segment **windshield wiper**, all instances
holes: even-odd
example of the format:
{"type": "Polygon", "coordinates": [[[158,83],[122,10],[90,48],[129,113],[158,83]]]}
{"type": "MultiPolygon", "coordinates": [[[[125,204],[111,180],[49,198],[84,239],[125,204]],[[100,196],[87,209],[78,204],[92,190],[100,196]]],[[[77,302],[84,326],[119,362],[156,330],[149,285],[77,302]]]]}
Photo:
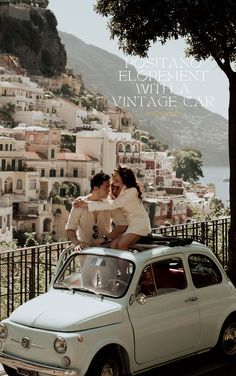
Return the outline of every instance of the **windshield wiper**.
{"type": "Polygon", "coordinates": [[[102,294],[96,291],[95,291],[92,289],[85,287],[80,286],[77,290],[82,290],[80,291],[88,292],[92,293],[96,295],[100,295],[102,298],[102,294]]]}
{"type": "Polygon", "coordinates": [[[62,281],[55,283],[56,288],[57,287],[60,287],[60,285],[64,286],[68,289],[74,293],[75,289],[74,288],[69,285],[71,284],[62,281]]]}

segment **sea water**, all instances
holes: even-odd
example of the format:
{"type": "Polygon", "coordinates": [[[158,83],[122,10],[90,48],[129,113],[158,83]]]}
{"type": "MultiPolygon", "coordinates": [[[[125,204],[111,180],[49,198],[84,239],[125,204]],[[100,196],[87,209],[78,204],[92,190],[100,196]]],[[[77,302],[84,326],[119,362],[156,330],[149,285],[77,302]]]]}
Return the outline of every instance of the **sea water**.
{"type": "Polygon", "coordinates": [[[214,166],[204,166],[202,169],[204,176],[204,177],[199,179],[199,182],[203,184],[207,184],[211,183],[215,185],[216,195],[216,197],[222,200],[225,205],[225,206],[229,206],[229,177],[230,173],[229,168],[228,166],[222,166],[218,167],[214,166]]]}

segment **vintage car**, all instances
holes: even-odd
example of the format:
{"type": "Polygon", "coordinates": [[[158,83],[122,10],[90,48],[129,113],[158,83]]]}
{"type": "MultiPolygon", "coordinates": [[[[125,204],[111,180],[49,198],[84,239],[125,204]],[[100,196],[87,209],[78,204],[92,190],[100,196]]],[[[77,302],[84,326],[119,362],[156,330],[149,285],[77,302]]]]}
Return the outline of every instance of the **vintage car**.
{"type": "Polygon", "coordinates": [[[7,374],[11,376],[21,375],[30,376],[50,375],[65,376],[118,376],[138,374],[168,362],[214,349],[219,349],[226,357],[234,356],[236,352],[236,290],[217,259],[209,249],[203,245],[187,239],[181,239],[153,237],[148,243],[138,244],[128,251],[115,250],[104,247],[92,247],[76,253],[70,246],[61,255],[48,292],[25,303],[14,311],[9,318],[0,322],[0,360],[7,374]]]}

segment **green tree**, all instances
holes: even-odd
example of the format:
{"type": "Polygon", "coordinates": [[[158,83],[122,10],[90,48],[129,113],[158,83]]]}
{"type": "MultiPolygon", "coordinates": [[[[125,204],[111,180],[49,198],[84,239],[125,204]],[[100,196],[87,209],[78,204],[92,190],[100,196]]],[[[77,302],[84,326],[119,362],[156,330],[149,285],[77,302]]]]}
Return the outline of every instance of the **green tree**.
{"type": "Polygon", "coordinates": [[[69,134],[65,133],[61,135],[61,149],[69,149],[71,152],[75,152],[76,148],[76,136],[72,134],[69,134]]]}
{"type": "Polygon", "coordinates": [[[217,0],[213,1],[201,0],[158,0],[154,1],[140,0],[128,0],[124,1],[116,0],[97,0],[95,11],[109,18],[109,26],[112,38],[117,37],[120,46],[127,54],[135,54],[145,58],[152,43],[159,42],[164,45],[167,40],[173,39],[184,38],[187,44],[186,55],[194,57],[198,61],[213,58],[229,80],[229,138],[230,182],[230,201],[231,223],[229,233],[229,257],[228,272],[232,280],[236,283],[236,158],[236,74],[235,70],[236,50],[236,2],[232,0],[217,0]]]}
{"type": "Polygon", "coordinates": [[[81,106],[86,108],[87,111],[89,111],[94,107],[93,104],[92,98],[89,96],[81,96],[80,99],[80,104],[81,106]]]}
{"type": "Polygon", "coordinates": [[[30,247],[37,246],[39,243],[36,241],[35,236],[36,238],[36,234],[35,232],[33,233],[26,233],[28,232],[25,233],[26,237],[27,237],[25,242],[24,247],[30,247]]]}
{"type": "Polygon", "coordinates": [[[192,150],[187,149],[183,150],[177,151],[175,153],[175,162],[173,168],[176,173],[176,177],[179,178],[183,178],[184,181],[187,181],[192,183],[198,181],[199,177],[203,177],[202,166],[203,165],[201,152],[197,150],[192,150]]]}
{"type": "Polygon", "coordinates": [[[71,97],[73,95],[73,91],[69,85],[67,84],[63,84],[61,87],[61,91],[60,89],[62,96],[67,97],[71,97]]]}
{"type": "Polygon", "coordinates": [[[12,121],[13,123],[13,116],[15,112],[15,105],[12,103],[10,102],[0,107],[0,119],[3,120],[8,121],[12,121]]]}
{"type": "Polygon", "coordinates": [[[222,200],[217,198],[213,198],[211,202],[211,211],[215,217],[225,216],[229,215],[227,207],[226,209],[225,206],[222,200]]]}

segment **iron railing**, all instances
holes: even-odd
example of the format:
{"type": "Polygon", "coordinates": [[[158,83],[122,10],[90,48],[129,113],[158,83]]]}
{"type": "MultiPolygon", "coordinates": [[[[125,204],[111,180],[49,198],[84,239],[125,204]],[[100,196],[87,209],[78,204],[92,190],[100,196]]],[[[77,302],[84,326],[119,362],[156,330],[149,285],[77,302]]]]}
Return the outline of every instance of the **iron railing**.
{"type": "MultiPolygon", "coordinates": [[[[69,245],[69,242],[56,243],[17,249],[13,251],[0,251],[0,319],[7,317],[18,306],[34,297],[46,292],[60,254],[63,249],[69,245]]],[[[202,222],[195,222],[187,224],[156,228],[152,230],[156,233],[160,233],[166,235],[191,238],[208,246],[216,255],[224,267],[227,267],[228,253],[228,233],[230,222],[230,218],[224,218],[202,222]]]]}
{"type": "Polygon", "coordinates": [[[206,245],[210,248],[220,261],[224,268],[226,268],[228,263],[228,235],[230,224],[230,216],[222,218],[200,222],[195,222],[184,224],[153,229],[154,232],[160,233],[164,235],[169,235],[184,238],[191,238],[196,241],[206,245]]]}
{"type": "Polygon", "coordinates": [[[58,259],[61,252],[65,247],[69,245],[69,242],[60,242],[62,243],[57,243],[17,249],[13,251],[0,251],[0,319],[7,317],[14,309],[23,303],[47,291],[48,286],[50,281],[58,259]]]}

